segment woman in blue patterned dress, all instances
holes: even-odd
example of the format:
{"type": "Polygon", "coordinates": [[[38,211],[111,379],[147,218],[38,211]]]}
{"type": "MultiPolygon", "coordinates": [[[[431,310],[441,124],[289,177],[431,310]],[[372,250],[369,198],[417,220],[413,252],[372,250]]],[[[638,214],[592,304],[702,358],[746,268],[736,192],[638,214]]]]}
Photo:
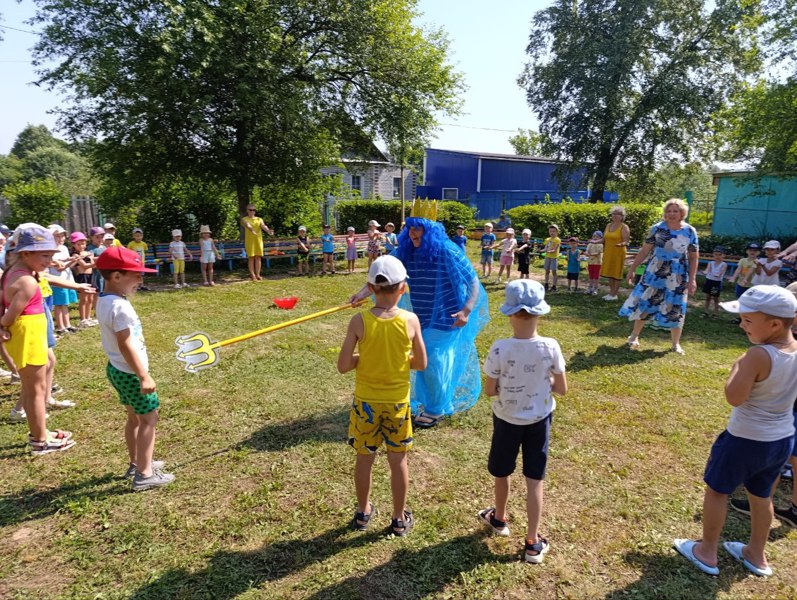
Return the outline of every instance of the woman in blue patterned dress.
{"type": "Polygon", "coordinates": [[[629,270],[628,283],[632,285],[636,267],[652,254],[645,273],[618,313],[634,322],[632,332],[626,343],[633,350],[640,349],[639,336],[647,320],[653,319],[658,326],[670,329],[673,352],[684,354],[680,342],[687,306],[687,297],[696,291],[696,274],[698,263],[698,238],[695,229],[684,221],[688,213],[688,207],[681,199],[670,199],[663,205],[664,220],[653,226],[629,270]]]}

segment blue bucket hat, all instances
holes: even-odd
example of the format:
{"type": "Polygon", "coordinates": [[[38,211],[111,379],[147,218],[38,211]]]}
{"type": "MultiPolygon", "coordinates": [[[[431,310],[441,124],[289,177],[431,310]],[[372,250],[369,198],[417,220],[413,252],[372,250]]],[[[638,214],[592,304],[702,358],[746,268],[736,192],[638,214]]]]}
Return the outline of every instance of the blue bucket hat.
{"type": "Polygon", "coordinates": [[[12,232],[10,228],[6,225],[4,224],[0,224],[0,234],[4,235],[5,236],[9,236],[12,232]]]}
{"type": "Polygon", "coordinates": [[[504,315],[509,316],[523,310],[532,315],[543,315],[550,312],[550,305],[544,300],[545,292],[543,285],[534,280],[528,279],[523,279],[510,282],[506,287],[505,292],[505,302],[499,309],[504,315]]]}
{"type": "Polygon", "coordinates": [[[51,231],[37,224],[31,223],[26,223],[17,227],[11,240],[10,252],[18,252],[57,251],[58,247],[51,231]]]}

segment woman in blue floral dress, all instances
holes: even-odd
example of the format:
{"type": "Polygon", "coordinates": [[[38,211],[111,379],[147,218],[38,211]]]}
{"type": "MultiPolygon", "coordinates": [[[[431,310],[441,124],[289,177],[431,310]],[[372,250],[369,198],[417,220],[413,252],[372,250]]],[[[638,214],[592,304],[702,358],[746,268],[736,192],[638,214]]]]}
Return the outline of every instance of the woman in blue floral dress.
{"type": "Polygon", "coordinates": [[[670,199],[663,205],[664,220],[653,226],[629,270],[628,283],[632,284],[636,267],[652,254],[645,273],[618,313],[634,322],[632,332],[626,343],[633,350],[640,349],[639,336],[647,320],[653,319],[658,326],[670,329],[673,352],[684,354],[680,342],[687,306],[687,297],[696,291],[696,274],[698,263],[698,237],[695,229],[684,221],[688,213],[688,207],[681,199],[670,199]]]}

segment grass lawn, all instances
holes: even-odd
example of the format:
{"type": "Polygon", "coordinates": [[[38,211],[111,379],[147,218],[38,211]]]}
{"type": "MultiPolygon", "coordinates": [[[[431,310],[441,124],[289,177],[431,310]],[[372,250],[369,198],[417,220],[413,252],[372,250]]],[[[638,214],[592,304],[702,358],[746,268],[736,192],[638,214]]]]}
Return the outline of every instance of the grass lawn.
{"type": "MultiPolygon", "coordinates": [[[[490,403],[484,396],[471,411],[448,420],[435,431],[418,431],[410,462],[410,499],[418,524],[407,539],[388,536],[390,498],[386,460],[380,455],[374,471],[374,502],[382,513],[368,533],[354,533],[347,527],[354,511],[353,451],[344,443],[353,376],[336,373],[336,358],[351,312],[346,311],[223,349],[219,366],[191,376],[175,358],[175,337],[201,330],[221,340],[341,303],[364,282],[363,261],[356,276],[297,278],[278,271],[260,283],[243,282],[243,273],[222,273],[222,286],[141,293],[133,300],[142,320],[162,406],[156,453],[178,477],[173,487],[134,495],[122,477],[127,465],[123,436],[125,414],[104,376],[105,361],[96,327],[60,340],[56,378],[79,407],[52,414],[51,426],[73,430],[79,445],[64,454],[32,458],[23,445],[26,428],[6,421],[17,389],[9,385],[0,386],[0,598],[242,598],[501,598],[726,599],[797,598],[797,533],[774,521],[767,553],[776,575],[766,580],[756,578],[722,553],[719,579],[702,575],[669,547],[673,538],[700,536],[703,469],[711,443],[725,425],[730,410],[721,391],[731,364],[747,347],[746,339],[728,317],[704,321],[696,308],[688,315],[683,342],[687,356],[670,353],[668,333],[645,330],[639,353],[623,347],[631,325],[615,315],[620,304],[563,292],[549,298],[554,311],[542,321],[541,334],[558,338],[567,359],[570,392],[560,400],[555,414],[542,529],[553,545],[542,566],[520,562],[525,520],[525,488],[517,478],[510,505],[512,537],[491,538],[476,520],[476,510],[492,504],[492,480],[485,468],[491,433],[490,403]],[[296,294],[301,300],[292,312],[273,308],[272,297],[296,294]]],[[[488,284],[493,319],[477,342],[481,357],[496,338],[509,336],[508,322],[498,311],[504,288],[488,284]]],[[[750,530],[746,518],[730,513],[723,538],[745,540],[750,530]]],[[[788,488],[782,484],[778,501],[785,504],[788,488]]]]}

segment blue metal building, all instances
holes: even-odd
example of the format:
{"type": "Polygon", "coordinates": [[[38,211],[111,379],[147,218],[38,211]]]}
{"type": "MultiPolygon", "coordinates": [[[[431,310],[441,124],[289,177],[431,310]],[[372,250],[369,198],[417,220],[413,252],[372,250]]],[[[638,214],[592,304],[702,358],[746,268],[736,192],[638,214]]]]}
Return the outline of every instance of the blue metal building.
{"type": "Polygon", "coordinates": [[[778,237],[793,238],[797,232],[797,177],[756,176],[751,172],[736,171],[714,173],[714,182],[717,188],[712,226],[712,233],[716,235],[733,235],[753,238],[778,237]]]}
{"type": "MultiPolygon", "coordinates": [[[[455,151],[426,148],[424,160],[424,182],[417,189],[417,196],[424,198],[461,201],[478,209],[478,218],[495,219],[504,210],[518,206],[543,202],[547,197],[556,203],[566,196],[576,202],[584,202],[590,198],[589,189],[579,189],[580,174],[573,176],[567,189],[562,190],[553,175],[555,169],[561,163],[555,160],[540,157],[455,151]]],[[[616,201],[617,193],[605,193],[604,201],[616,201]]]]}

